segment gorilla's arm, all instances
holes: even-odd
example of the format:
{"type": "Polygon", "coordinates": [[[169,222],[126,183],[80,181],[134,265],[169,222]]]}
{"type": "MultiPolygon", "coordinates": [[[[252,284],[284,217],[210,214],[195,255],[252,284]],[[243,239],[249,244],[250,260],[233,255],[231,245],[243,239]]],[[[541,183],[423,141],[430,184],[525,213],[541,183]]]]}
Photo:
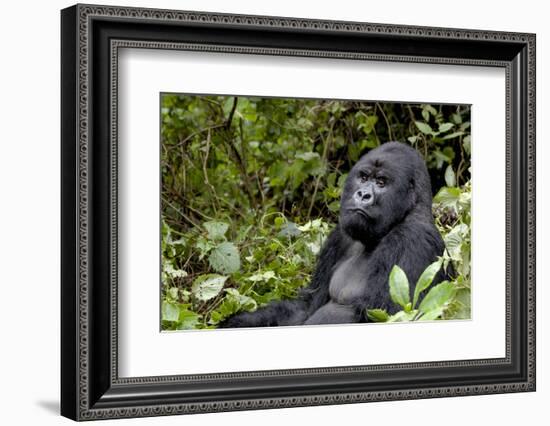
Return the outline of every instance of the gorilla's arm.
{"type": "Polygon", "coordinates": [[[245,312],[232,317],[219,324],[218,328],[250,327],[296,325],[302,324],[316,310],[329,301],[329,286],[332,269],[345,252],[346,240],[337,226],[330,234],[325,242],[318,258],[316,268],[309,286],[300,291],[297,299],[273,302],[253,312],[245,312]]]}

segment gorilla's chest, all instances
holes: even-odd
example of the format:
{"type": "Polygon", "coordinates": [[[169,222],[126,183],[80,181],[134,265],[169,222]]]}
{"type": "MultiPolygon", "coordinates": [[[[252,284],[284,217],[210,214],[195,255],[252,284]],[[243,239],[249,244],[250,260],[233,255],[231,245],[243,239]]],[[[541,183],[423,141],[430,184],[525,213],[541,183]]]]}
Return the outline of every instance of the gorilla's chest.
{"type": "Polygon", "coordinates": [[[367,280],[366,280],[368,269],[368,255],[365,253],[362,244],[356,243],[357,245],[336,265],[330,281],[329,290],[332,301],[342,304],[350,304],[363,296],[367,290],[367,280]]]}

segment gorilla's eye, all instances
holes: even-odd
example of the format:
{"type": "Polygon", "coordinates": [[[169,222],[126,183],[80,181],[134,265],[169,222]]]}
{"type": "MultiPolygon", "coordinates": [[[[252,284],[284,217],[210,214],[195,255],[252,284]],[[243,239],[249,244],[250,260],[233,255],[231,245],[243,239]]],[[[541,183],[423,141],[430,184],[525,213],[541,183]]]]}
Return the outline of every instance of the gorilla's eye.
{"type": "Polygon", "coordinates": [[[360,179],[361,183],[363,183],[367,182],[368,178],[367,174],[366,174],[362,172],[360,174],[360,179]]]}
{"type": "Polygon", "coordinates": [[[376,180],[376,184],[380,187],[384,187],[386,183],[386,179],[382,177],[377,177],[376,180]]]}

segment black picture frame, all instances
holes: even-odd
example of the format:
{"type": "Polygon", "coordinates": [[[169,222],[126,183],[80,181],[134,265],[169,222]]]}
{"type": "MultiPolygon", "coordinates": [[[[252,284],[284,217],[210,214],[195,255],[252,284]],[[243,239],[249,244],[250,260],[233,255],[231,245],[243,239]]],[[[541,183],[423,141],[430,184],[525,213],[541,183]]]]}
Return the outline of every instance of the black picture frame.
{"type": "Polygon", "coordinates": [[[254,409],[528,391],[535,391],[535,34],[345,22],[87,5],[76,5],[61,11],[62,182],[61,383],[61,414],[75,420],[84,420],[254,409]],[[195,46],[196,50],[370,60],[501,67],[506,70],[506,354],[505,358],[353,367],[269,371],[178,376],[119,378],[117,371],[117,216],[116,122],[117,48],[124,46],[165,49],[195,46]]]}

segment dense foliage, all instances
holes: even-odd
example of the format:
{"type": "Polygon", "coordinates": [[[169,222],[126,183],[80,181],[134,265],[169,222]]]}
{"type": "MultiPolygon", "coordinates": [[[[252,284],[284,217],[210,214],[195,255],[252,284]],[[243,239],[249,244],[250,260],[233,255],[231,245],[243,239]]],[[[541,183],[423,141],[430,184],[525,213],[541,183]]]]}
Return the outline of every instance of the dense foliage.
{"type": "MultiPolygon", "coordinates": [[[[445,268],[450,261],[457,274],[445,295],[438,298],[439,312],[430,314],[435,318],[469,318],[470,298],[470,111],[468,106],[444,105],[416,105],[327,100],[164,95],[161,108],[162,233],[162,328],[168,330],[199,328],[214,328],[219,321],[239,311],[251,311],[272,300],[293,297],[300,287],[307,284],[322,243],[338,219],[340,193],[347,173],[362,154],[388,140],[399,140],[414,146],[425,158],[432,180],[436,223],[444,238],[448,250],[440,261],[445,268]]],[[[402,315],[392,320],[419,319],[419,315],[402,315]]],[[[405,306],[408,314],[417,308],[405,306]]],[[[378,320],[388,320],[378,311],[378,320]]]]}

